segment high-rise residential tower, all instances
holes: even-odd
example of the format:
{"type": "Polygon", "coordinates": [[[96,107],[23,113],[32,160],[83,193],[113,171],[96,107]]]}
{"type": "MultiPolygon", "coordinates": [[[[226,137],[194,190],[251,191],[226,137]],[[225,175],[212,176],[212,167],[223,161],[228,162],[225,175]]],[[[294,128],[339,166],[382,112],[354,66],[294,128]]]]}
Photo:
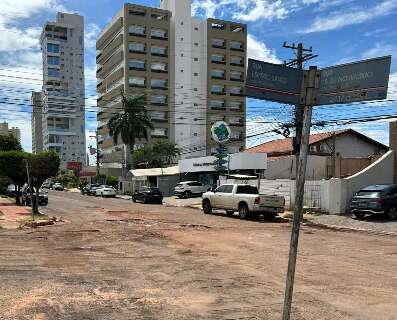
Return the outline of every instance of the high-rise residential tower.
{"type": "Polygon", "coordinates": [[[32,152],[37,153],[43,151],[43,134],[42,127],[43,115],[42,108],[43,110],[42,97],[42,92],[32,92],[31,100],[32,110],[31,124],[32,136],[32,152]]]}
{"type": "Polygon", "coordinates": [[[62,167],[66,166],[67,162],[74,161],[85,163],[86,159],[85,122],[85,92],[84,69],[84,24],[83,17],[76,14],[58,13],[55,22],[47,22],[44,26],[41,36],[41,44],[43,59],[42,118],[43,150],[53,150],[60,154],[62,167]]]}
{"type": "Polygon", "coordinates": [[[21,132],[19,128],[17,127],[9,127],[9,124],[6,122],[2,122],[4,123],[0,123],[0,135],[11,135],[21,142],[21,132]]]}
{"type": "Polygon", "coordinates": [[[197,157],[214,153],[216,145],[211,137],[210,130],[213,123],[222,120],[226,121],[232,129],[232,139],[226,146],[231,154],[237,152],[245,147],[245,120],[246,100],[243,94],[245,82],[246,46],[247,30],[245,24],[214,19],[202,20],[191,16],[191,0],[160,0],[160,9],[130,4],[125,4],[122,9],[102,32],[97,41],[97,52],[98,104],[100,111],[98,115],[100,140],[99,147],[102,151],[104,162],[120,162],[120,156],[116,151],[122,149],[120,145],[115,147],[106,127],[111,114],[120,111],[120,88],[128,94],[144,94],[147,98],[147,107],[155,128],[150,134],[150,139],[167,139],[177,144],[181,151],[181,158],[197,157]]]}

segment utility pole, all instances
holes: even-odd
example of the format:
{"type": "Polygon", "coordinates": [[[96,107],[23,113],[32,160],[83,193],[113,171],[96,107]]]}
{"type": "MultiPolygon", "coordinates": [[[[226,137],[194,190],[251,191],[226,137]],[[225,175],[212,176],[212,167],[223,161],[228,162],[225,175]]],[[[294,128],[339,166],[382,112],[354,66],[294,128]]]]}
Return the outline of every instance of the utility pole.
{"type": "MultiPolygon", "coordinates": [[[[283,65],[290,67],[295,67],[298,69],[303,70],[303,63],[312,59],[319,55],[312,54],[312,46],[308,49],[304,48],[303,43],[298,43],[297,47],[295,44],[289,45],[284,41],[283,47],[289,49],[295,50],[296,59],[290,59],[289,61],[285,61],[283,65]]],[[[301,144],[302,131],[303,123],[304,105],[298,103],[295,107],[295,122],[296,132],[295,137],[293,140],[293,149],[296,156],[296,175],[295,177],[297,180],[298,170],[299,152],[301,144]]]]}
{"type": "Polygon", "coordinates": [[[310,67],[310,70],[304,75],[304,84],[303,93],[305,97],[305,104],[303,107],[303,122],[301,140],[297,165],[296,193],[294,210],[293,223],[291,237],[289,259],[286,284],[283,314],[282,320],[289,320],[290,318],[294,282],[298,244],[301,218],[303,214],[303,201],[306,170],[309,147],[309,142],[312,113],[312,107],[316,101],[316,96],[319,84],[319,72],[317,71],[317,67],[310,67]]]}
{"type": "Polygon", "coordinates": [[[33,222],[34,220],[34,207],[33,190],[31,185],[30,176],[29,165],[29,161],[30,160],[26,159],[26,170],[28,183],[28,187],[31,199],[32,217],[33,222]]]}
{"type": "Polygon", "coordinates": [[[97,178],[100,174],[100,156],[98,140],[99,140],[98,134],[98,130],[96,130],[96,172],[97,178]]]}

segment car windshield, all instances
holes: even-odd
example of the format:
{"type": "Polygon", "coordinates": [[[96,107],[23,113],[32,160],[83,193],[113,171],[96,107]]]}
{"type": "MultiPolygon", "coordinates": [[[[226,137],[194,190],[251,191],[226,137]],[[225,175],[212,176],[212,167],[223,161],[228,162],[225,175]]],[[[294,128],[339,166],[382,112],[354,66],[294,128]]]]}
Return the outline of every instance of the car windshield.
{"type": "Polygon", "coordinates": [[[237,193],[240,194],[257,194],[259,193],[257,187],[252,186],[248,185],[242,185],[237,187],[237,193]]]}
{"type": "Polygon", "coordinates": [[[357,193],[357,196],[364,197],[372,198],[376,198],[380,197],[380,193],[379,191],[367,190],[362,190],[357,193]]]}

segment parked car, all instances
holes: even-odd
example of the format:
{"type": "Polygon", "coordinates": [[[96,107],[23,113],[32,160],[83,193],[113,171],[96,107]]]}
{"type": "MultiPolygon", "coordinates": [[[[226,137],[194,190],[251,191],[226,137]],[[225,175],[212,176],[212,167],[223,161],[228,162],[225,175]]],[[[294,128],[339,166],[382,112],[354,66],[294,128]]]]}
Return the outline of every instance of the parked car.
{"type": "Polygon", "coordinates": [[[202,199],[202,206],[204,213],[211,214],[213,209],[220,209],[225,210],[228,215],[233,215],[237,210],[241,219],[248,219],[254,216],[262,215],[267,218],[274,218],[279,213],[284,212],[285,201],[284,197],[276,195],[260,195],[257,187],[245,184],[223,184],[213,191],[209,191],[203,194],[202,199]]]}
{"type": "Polygon", "coordinates": [[[111,186],[109,186],[103,185],[95,189],[95,196],[108,197],[114,197],[116,196],[116,192],[115,189],[111,186]]]}
{"type": "Polygon", "coordinates": [[[44,182],[41,187],[43,189],[51,189],[53,185],[52,183],[48,182],[44,182]]]}
{"type": "Polygon", "coordinates": [[[88,184],[85,188],[84,194],[91,196],[97,195],[96,194],[96,189],[100,188],[100,185],[98,184],[88,184]]]}
{"type": "MultiPolygon", "coordinates": [[[[27,184],[23,186],[21,190],[21,201],[23,205],[30,206],[31,204],[31,198],[30,189],[27,184]]],[[[48,192],[42,189],[39,189],[39,192],[38,205],[42,205],[44,206],[48,205],[48,192]]],[[[36,195],[36,192],[34,187],[33,189],[33,193],[34,191],[33,197],[37,196],[36,195]]]]}
{"type": "Polygon", "coordinates": [[[20,198],[21,194],[21,188],[18,189],[20,190],[15,190],[19,188],[12,184],[8,186],[6,191],[6,195],[11,198],[16,198],[18,195],[20,198]]]}
{"type": "Polygon", "coordinates": [[[59,191],[63,191],[64,189],[63,185],[60,183],[55,183],[52,185],[52,189],[55,190],[59,191]]]}
{"type": "Polygon", "coordinates": [[[163,196],[159,189],[158,188],[150,187],[142,187],[138,190],[133,193],[132,197],[132,201],[134,202],[141,201],[144,203],[153,203],[162,204],[163,200],[163,196]]]}
{"type": "Polygon", "coordinates": [[[174,189],[174,195],[180,198],[184,197],[185,198],[189,198],[195,196],[200,196],[210,188],[210,186],[203,185],[203,184],[197,181],[185,181],[177,184],[174,189]]]}
{"type": "Polygon", "coordinates": [[[350,204],[350,208],[351,212],[358,218],[360,218],[367,214],[376,215],[385,215],[389,218],[393,220],[397,219],[397,185],[388,184],[386,185],[375,185],[369,186],[357,192],[352,199],[350,204]]]}

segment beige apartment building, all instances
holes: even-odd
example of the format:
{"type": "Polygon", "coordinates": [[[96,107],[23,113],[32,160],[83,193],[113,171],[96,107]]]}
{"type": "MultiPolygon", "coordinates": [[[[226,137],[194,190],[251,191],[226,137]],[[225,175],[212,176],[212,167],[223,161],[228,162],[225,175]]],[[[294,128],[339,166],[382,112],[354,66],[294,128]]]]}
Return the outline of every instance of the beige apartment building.
{"type": "Polygon", "coordinates": [[[21,133],[19,128],[17,127],[12,127],[10,128],[8,123],[6,122],[2,122],[4,123],[0,123],[0,135],[11,135],[13,136],[21,142],[21,133]]]}
{"type": "Polygon", "coordinates": [[[109,164],[120,164],[124,159],[122,142],[115,146],[108,132],[107,123],[112,114],[121,110],[120,89],[128,95],[142,94],[146,96],[147,106],[154,128],[149,134],[149,142],[158,139],[167,139],[177,144],[181,151],[181,159],[208,155],[215,152],[215,143],[211,140],[210,130],[213,123],[220,120],[226,121],[232,127],[232,138],[227,147],[230,153],[239,152],[245,145],[245,98],[243,94],[245,74],[247,29],[244,24],[212,19],[204,21],[191,16],[191,0],[161,0],[159,9],[126,3],[99,36],[97,42],[97,51],[98,131],[99,135],[98,144],[101,151],[101,162],[109,164]]]}

